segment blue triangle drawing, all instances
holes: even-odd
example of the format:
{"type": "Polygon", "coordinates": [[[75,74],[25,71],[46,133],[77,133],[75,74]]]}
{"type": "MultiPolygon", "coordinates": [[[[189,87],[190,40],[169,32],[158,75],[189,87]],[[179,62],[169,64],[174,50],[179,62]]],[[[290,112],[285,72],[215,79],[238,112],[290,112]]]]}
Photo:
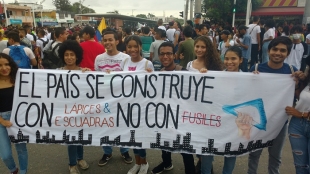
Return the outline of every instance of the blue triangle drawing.
{"type": "Polygon", "coordinates": [[[250,101],[235,105],[225,105],[222,107],[223,111],[229,114],[231,114],[235,116],[238,116],[238,114],[235,109],[244,107],[248,106],[252,106],[256,108],[257,108],[258,111],[260,116],[260,123],[258,124],[253,125],[260,130],[265,130],[266,132],[266,126],[267,122],[266,115],[264,107],[263,100],[260,98],[259,98],[251,101],[250,101]]]}

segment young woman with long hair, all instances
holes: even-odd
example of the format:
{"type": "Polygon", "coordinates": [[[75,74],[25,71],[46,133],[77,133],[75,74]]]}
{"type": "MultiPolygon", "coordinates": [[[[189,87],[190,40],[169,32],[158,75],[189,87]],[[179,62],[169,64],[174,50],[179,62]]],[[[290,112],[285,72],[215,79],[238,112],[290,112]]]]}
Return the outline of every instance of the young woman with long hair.
{"type": "MultiPolygon", "coordinates": [[[[122,70],[125,71],[136,71],[149,70],[154,71],[154,67],[151,61],[147,60],[147,59],[142,57],[142,42],[139,36],[133,35],[128,37],[125,41],[126,49],[126,53],[132,58],[128,58],[124,60],[121,64],[122,70]]],[[[149,165],[146,160],[146,150],[144,149],[133,149],[135,156],[135,158],[136,164],[129,170],[127,174],[135,174],[139,172],[139,174],[147,174],[148,169],[149,165]]]]}
{"type": "Polygon", "coordinates": [[[17,174],[18,172],[21,174],[26,174],[28,166],[28,154],[27,149],[25,143],[15,144],[15,146],[17,153],[19,162],[20,170],[17,168],[13,158],[10,139],[8,135],[7,129],[13,125],[10,121],[12,106],[13,106],[14,90],[15,81],[18,67],[14,60],[9,56],[3,53],[0,53],[0,103],[1,107],[0,108],[0,156],[4,163],[12,174],[17,174]]]}

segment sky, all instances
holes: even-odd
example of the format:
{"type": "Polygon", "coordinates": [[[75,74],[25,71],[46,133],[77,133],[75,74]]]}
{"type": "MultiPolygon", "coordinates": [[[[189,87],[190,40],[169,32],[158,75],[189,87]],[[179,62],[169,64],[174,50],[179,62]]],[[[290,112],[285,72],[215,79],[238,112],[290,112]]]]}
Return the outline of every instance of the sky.
{"type": "MultiPolygon", "coordinates": [[[[175,18],[179,16],[179,12],[184,10],[184,6],[185,2],[184,0],[143,0],[139,1],[135,0],[85,0],[83,4],[84,6],[88,6],[96,11],[96,13],[105,13],[111,11],[118,10],[120,14],[126,15],[130,15],[145,14],[151,13],[157,16],[163,16],[165,10],[165,16],[168,17],[172,14],[175,18]]],[[[52,4],[52,0],[46,0],[43,4],[44,9],[55,9],[54,5],[52,4]]],[[[18,0],[18,2],[39,2],[39,0],[18,0]]],[[[5,0],[5,3],[10,3],[15,2],[15,0],[5,0]]],[[[71,5],[75,2],[80,2],[77,0],[71,0],[71,5]]]]}

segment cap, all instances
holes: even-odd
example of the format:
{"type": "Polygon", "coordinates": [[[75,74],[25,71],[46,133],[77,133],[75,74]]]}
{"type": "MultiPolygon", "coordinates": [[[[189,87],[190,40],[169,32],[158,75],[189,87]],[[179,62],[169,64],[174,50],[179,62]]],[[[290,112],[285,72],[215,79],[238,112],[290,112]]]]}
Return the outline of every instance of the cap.
{"type": "Polygon", "coordinates": [[[227,30],[223,30],[221,33],[221,36],[223,34],[228,35],[231,33],[227,30]]]}
{"type": "Polygon", "coordinates": [[[247,30],[248,28],[248,27],[244,25],[242,25],[238,27],[238,30],[244,30],[242,29],[247,30]]]}

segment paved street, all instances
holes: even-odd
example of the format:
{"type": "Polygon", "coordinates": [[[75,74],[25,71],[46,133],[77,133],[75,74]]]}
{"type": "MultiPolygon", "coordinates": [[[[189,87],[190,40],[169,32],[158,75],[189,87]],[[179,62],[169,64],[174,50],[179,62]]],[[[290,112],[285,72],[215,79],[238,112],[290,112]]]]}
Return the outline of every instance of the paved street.
{"type": "MultiPolygon", "coordinates": [[[[29,174],[65,174],[69,173],[67,163],[68,165],[68,158],[66,148],[66,146],[56,145],[37,145],[32,144],[28,145],[29,157],[29,174]]],[[[84,154],[85,160],[89,161],[90,167],[87,171],[81,171],[82,174],[126,174],[133,164],[128,165],[124,163],[120,157],[120,153],[118,148],[114,148],[113,158],[109,162],[106,166],[100,167],[96,164],[102,155],[102,149],[99,147],[84,147],[84,154]]],[[[291,174],[295,173],[290,145],[290,144],[287,138],[284,148],[283,153],[283,161],[280,172],[283,174],[291,174]]],[[[184,174],[184,169],[181,155],[177,154],[173,154],[173,161],[174,169],[168,172],[164,172],[164,174],[184,174]]],[[[147,155],[148,161],[151,169],[161,162],[161,155],[160,151],[154,150],[148,150],[147,155]]],[[[246,173],[247,167],[247,156],[242,156],[244,157],[237,158],[236,168],[235,166],[234,174],[241,174],[246,173]]],[[[264,150],[263,156],[262,156],[260,161],[258,173],[261,174],[267,174],[267,150],[264,150]]],[[[216,157],[215,159],[214,166],[215,174],[220,174],[223,164],[223,157],[216,157]]],[[[0,165],[0,174],[4,174],[9,173],[1,160],[0,165]]],[[[14,153],[15,159],[17,159],[16,154],[14,148],[14,153]]],[[[132,154],[132,151],[129,152],[132,154]]]]}

